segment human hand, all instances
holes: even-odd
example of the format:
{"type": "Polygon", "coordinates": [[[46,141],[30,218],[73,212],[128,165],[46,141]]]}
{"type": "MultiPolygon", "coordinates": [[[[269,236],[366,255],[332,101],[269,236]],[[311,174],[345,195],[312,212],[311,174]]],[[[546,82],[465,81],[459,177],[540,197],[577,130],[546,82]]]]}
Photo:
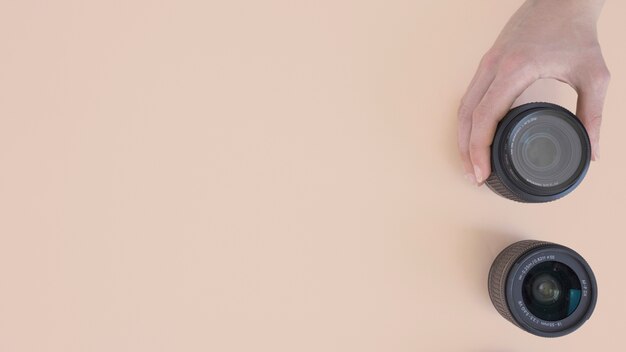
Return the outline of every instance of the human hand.
{"type": "Polygon", "coordinates": [[[544,78],[552,78],[568,84],[574,88],[578,95],[576,114],[582,121],[589,135],[592,147],[592,160],[599,159],[599,137],[603,106],[610,77],[597,38],[596,25],[604,0],[573,1],[569,0],[527,0],[510,19],[492,46],[484,56],[462,100],[458,113],[458,143],[467,179],[474,184],[482,184],[491,172],[490,157],[490,148],[498,122],[508,111],[514,102],[534,81],[544,78]]]}

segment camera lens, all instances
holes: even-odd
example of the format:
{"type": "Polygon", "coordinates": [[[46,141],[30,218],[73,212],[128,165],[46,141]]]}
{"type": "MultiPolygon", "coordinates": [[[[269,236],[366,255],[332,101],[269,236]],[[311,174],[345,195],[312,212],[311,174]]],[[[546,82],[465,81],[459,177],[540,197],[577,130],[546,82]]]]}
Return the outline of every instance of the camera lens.
{"type": "Polygon", "coordinates": [[[485,184],[497,194],[516,201],[534,203],[551,201],[562,197],[573,190],[584,179],[590,160],[590,142],[585,129],[576,116],[560,106],[548,103],[530,103],[513,108],[499,123],[494,139],[491,152],[492,172],[485,184]]]}
{"type": "Polygon", "coordinates": [[[561,336],[572,332],[582,325],[592,314],[597,298],[597,289],[594,274],[585,260],[576,252],[564,246],[542,241],[527,240],[514,243],[506,248],[496,257],[489,272],[488,285],[489,295],[494,306],[502,316],[520,328],[538,336],[551,337],[561,336]]]}

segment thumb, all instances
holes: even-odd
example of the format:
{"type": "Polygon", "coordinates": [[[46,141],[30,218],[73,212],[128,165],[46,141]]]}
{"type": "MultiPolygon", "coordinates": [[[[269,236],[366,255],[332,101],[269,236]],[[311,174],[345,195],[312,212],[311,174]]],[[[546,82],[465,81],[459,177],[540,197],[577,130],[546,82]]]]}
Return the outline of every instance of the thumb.
{"type": "Polygon", "coordinates": [[[606,68],[604,68],[584,86],[577,89],[578,93],[577,108],[576,114],[581,120],[586,129],[589,136],[592,148],[592,160],[598,160],[600,151],[599,142],[603,108],[607,89],[610,78],[610,74],[606,68]]]}

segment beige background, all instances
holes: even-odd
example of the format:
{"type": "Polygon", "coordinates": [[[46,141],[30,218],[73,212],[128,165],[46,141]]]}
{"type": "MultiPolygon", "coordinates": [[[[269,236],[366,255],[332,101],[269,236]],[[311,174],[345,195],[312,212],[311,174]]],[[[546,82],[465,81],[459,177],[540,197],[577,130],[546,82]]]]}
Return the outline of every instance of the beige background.
{"type": "MultiPolygon", "coordinates": [[[[521,1],[97,1],[3,1],[0,7],[0,351],[570,351],[626,349],[621,335],[626,327],[623,239],[626,170],[624,105],[626,48],[623,44],[625,3],[609,0],[600,22],[601,43],[613,77],[605,110],[601,161],[593,164],[584,183],[570,196],[548,205],[523,205],[501,199],[485,188],[477,189],[464,182],[456,149],[456,108],[479,60],[521,1]],[[560,339],[542,339],[523,332],[501,318],[492,307],[485,289],[487,272],[494,255],[508,243],[527,237],[566,243],[586,257],[596,272],[600,296],[594,317],[576,333],[560,339]]],[[[574,109],[575,94],[563,85],[539,84],[524,99],[550,100],[574,109]]]]}

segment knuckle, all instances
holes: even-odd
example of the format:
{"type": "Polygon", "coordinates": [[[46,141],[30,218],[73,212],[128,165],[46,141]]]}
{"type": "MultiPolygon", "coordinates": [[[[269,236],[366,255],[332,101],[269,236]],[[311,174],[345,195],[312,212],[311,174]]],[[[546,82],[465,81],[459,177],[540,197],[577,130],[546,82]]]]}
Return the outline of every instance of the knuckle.
{"type": "Polygon", "coordinates": [[[460,105],[458,109],[457,116],[459,120],[465,120],[471,117],[471,110],[468,104],[463,100],[460,105]]]}
{"type": "Polygon", "coordinates": [[[593,115],[593,116],[585,121],[585,126],[589,136],[592,142],[596,141],[599,137],[601,127],[602,123],[602,116],[600,115],[593,115]]]}
{"type": "Polygon", "coordinates": [[[523,74],[523,75],[530,74],[533,70],[534,67],[533,60],[525,53],[514,52],[507,55],[502,61],[499,68],[499,73],[507,76],[511,76],[523,74]]]}
{"type": "Polygon", "coordinates": [[[596,69],[596,70],[594,74],[594,79],[600,87],[606,87],[610,81],[611,77],[610,71],[608,69],[605,65],[603,65],[596,69]]]}
{"type": "Polygon", "coordinates": [[[580,78],[583,81],[581,85],[587,85],[592,91],[601,92],[606,90],[611,79],[611,74],[608,68],[604,62],[601,57],[600,57],[585,65],[581,70],[583,73],[580,78]]]}
{"type": "Polygon", "coordinates": [[[595,129],[599,129],[601,125],[602,121],[602,115],[600,114],[596,114],[591,117],[590,122],[591,127],[595,129]]]}
{"type": "Polygon", "coordinates": [[[472,114],[473,125],[474,124],[480,126],[484,124],[488,119],[490,110],[485,104],[481,103],[475,109],[472,114]]]}
{"type": "Polygon", "coordinates": [[[484,69],[491,70],[498,66],[501,56],[499,52],[492,48],[487,51],[483,56],[480,63],[480,67],[484,69]]]}

